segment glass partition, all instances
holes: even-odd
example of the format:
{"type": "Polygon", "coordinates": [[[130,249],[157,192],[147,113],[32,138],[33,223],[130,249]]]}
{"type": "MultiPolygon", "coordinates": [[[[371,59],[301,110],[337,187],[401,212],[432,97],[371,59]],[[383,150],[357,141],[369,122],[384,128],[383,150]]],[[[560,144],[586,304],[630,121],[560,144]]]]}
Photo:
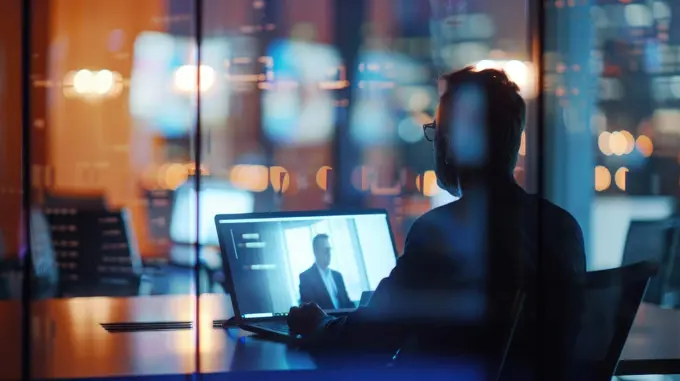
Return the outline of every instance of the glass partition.
{"type": "Polygon", "coordinates": [[[28,345],[23,342],[22,331],[25,326],[22,319],[22,265],[19,254],[21,249],[22,199],[22,128],[22,74],[22,2],[13,0],[3,4],[3,10],[0,15],[0,208],[0,283],[0,342],[0,355],[4,360],[0,372],[0,379],[19,379],[22,375],[22,360],[28,345]]]}
{"type": "MultiPolygon", "coordinates": [[[[514,178],[523,189],[545,197],[572,214],[583,230],[589,271],[613,268],[652,256],[675,259],[680,232],[675,221],[679,179],[677,55],[679,6],[672,1],[626,0],[550,1],[541,6],[528,0],[115,0],[31,0],[31,25],[20,25],[22,0],[6,0],[0,25],[0,300],[0,332],[14,335],[0,347],[2,358],[18,358],[22,258],[31,255],[32,376],[64,378],[258,370],[310,369],[316,365],[272,343],[260,344],[220,328],[234,313],[229,293],[232,284],[215,225],[215,215],[293,211],[386,209],[398,255],[414,221],[436,207],[457,200],[437,185],[432,148],[421,127],[434,120],[441,93],[440,75],[466,67],[503,69],[518,86],[528,108],[514,178]],[[30,176],[30,209],[22,209],[22,125],[29,132],[30,161],[23,164],[30,176]],[[21,124],[21,75],[30,77],[30,123],[21,124]],[[27,73],[20,63],[22,29],[30,36],[32,61],[27,73]],[[171,332],[136,335],[137,330],[152,330],[171,323],[171,332]],[[25,253],[23,237],[31,237],[31,253],[25,253]],[[77,342],[71,351],[56,350],[77,342]]],[[[286,267],[287,287],[270,287],[295,303],[302,300],[300,274],[313,265],[314,237],[326,235],[328,245],[355,254],[350,264],[330,264],[356,276],[347,276],[348,299],[359,304],[363,288],[375,288],[376,276],[365,269],[378,264],[359,260],[362,242],[380,251],[391,236],[367,219],[350,222],[291,224],[278,239],[296,258],[274,263],[286,267]]],[[[671,260],[645,298],[645,304],[678,309],[680,278],[671,260]]],[[[645,335],[649,355],[663,346],[645,335]]]]}

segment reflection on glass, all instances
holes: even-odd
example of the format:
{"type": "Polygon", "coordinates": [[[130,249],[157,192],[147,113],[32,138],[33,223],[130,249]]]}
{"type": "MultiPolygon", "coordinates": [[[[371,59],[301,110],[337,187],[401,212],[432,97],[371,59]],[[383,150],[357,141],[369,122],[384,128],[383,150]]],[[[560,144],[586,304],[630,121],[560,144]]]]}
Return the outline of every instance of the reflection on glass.
{"type": "MultiPolygon", "coordinates": [[[[388,209],[399,248],[414,219],[433,208],[456,200],[436,184],[431,143],[424,139],[422,125],[433,121],[439,97],[438,75],[467,66],[504,69],[518,85],[531,110],[536,110],[537,75],[545,75],[545,95],[555,106],[544,121],[550,140],[543,174],[555,188],[546,195],[585,222],[590,269],[620,266],[630,221],[668,218],[675,214],[680,176],[680,91],[678,1],[593,1],[585,10],[579,2],[551,1],[554,14],[584,17],[579,23],[557,23],[557,47],[546,54],[546,72],[538,73],[528,45],[526,4],[522,1],[425,0],[360,0],[365,13],[362,19],[339,19],[343,0],[205,1],[200,63],[194,33],[194,0],[34,0],[32,35],[35,50],[32,74],[31,177],[34,209],[22,215],[30,220],[36,282],[32,296],[39,305],[70,296],[113,297],[123,288],[124,274],[137,273],[141,259],[146,283],[133,294],[151,297],[192,293],[197,242],[203,280],[214,293],[224,293],[217,283],[224,282],[213,217],[220,213],[374,206],[388,209]],[[94,223],[61,223],[81,213],[90,216],[127,216],[116,229],[94,223]],[[115,272],[115,283],[80,283],[72,275],[100,272],[115,272]],[[202,141],[196,141],[196,121],[201,118],[202,141]],[[195,176],[201,176],[200,196],[195,190],[195,176]],[[355,40],[343,38],[347,32],[359,32],[355,40]],[[76,233],[92,241],[74,243],[76,233]],[[202,163],[195,163],[196,150],[201,150],[202,163]]],[[[7,0],[0,18],[0,210],[0,310],[8,299],[19,298],[22,246],[20,90],[20,0],[7,0]]],[[[484,139],[474,127],[482,123],[472,110],[484,103],[471,89],[468,103],[455,114],[467,126],[456,150],[472,161],[481,160],[484,139]]],[[[514,177],[523,185],[536,176],[536,121],[530,112],[514,177]]],[[[67,307],[71,321],[90,324],[113,316],[113,301],[90,316],[67,307]]],[[[190,353],[192,335],[166,341],[190,353]]],[[[11,316],[0,313],[0,328],[13,323],[12,334],[20,331],[11,316]]],[[[18,345],[0,351],[0,359],[19,352],[18,345]]],[[[357,277],[349,287],[355,295],[361,282],[357,277]]],[[[290,232],[291,248],[301,235],[290,232]]],[[[296,262],[294,274],[305,266],[296,262]]]]}
{"type": "Polygon", "coordinates": [[[331,138],[335,125],[335,115],[337,103],[332,91],[347,87],[344,71],[339,55],[332,47],[319,44],[283,40],[275,42],[268,47],[268,55],[272,62],[271,80],[267,84],[263,100],[263,129],[268,138],[274,143],[281,146],[317,144],[321,142],[326,142],[331,138]]]}
{"type": "Polygon", "coordinates": [[[173,36],[169,34],[154,32],[144,32],[135,39],[134,54],[130,86],[130,112],[136,122],[143,124],[143,127],[157,132],[166,137],[186,136],[195,122],[197,87],[201,95],[201,121],[205,126],[224,124],[229,114],[229,102],[224,102],[229,92],[229,82],[225,80],[228,69],[224,63],[230,55],[229,44],[226,38],[206,40],[202,42],[201,65],[196,65],[196,44],[192,38],[173,36]],[[197,86],[198,71],[200,71],[200,82],[197,86]]]}

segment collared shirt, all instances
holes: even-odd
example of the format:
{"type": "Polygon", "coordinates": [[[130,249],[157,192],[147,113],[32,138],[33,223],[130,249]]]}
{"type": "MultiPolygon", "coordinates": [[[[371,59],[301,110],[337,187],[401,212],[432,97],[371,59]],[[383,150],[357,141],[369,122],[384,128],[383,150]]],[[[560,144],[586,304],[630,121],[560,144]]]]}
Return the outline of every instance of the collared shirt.
{"type": "Polygon", "coordinates": [[[337,288],[333,278],[332,272],[331,272],[330,268],[322,269],[317,265],[316,268],[317,268],[322,279],[333,304],[333,305],[337,310],[339,307],[339,303],[337,295],[337,288]]]}

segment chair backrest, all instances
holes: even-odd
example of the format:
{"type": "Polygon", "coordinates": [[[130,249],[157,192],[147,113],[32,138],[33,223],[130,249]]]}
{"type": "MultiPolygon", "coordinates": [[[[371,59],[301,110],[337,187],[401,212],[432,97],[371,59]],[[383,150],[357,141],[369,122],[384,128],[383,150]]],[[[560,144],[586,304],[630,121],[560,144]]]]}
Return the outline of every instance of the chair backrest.
{"type": "Polygon", "coordinates": [[[62,208],[74,208],[80,210],[99,210],[106,209],[106,200],[102,194],[89,194],[67,195],[49,193],[46,194],[44,204],[47,209],[62,208]]]}
{"type": "MultiPolygon", "coordinates": [[[[58,295],[60,276],[55,250],[52,242],[53,237],[49,223],[44,213],[39,208],[32,208],[30,214],[30,236],[33,268],[31,269],[32,279],[31,298],[36,299],[42,299],[51,298],[58,295]]],[[[26,248],[22,246],[20,256],[23,260],[26,254],[25,252],[26,248]]]]}
{"type": "Polygon", "coordinates": [[[142,272],[142,265],[135,238],[130,227],[129,215],[125,209],[117,210],[85,210],[62,208],[54,208],[46,210],[51,225],[62,276],[60,287],[62,296],[138,296],[142,272]]]}
{"type": "MultiPolygon", "coordinates": [[[[442,341],[447,341],[447,337],[455,339],[462,333],[461,337],[466,337],[461,344],[463,348],[467,347],[471,348],[469,353],[463,353],[471,359],[470,363],[479,361],[479,365],[484,367],[484,380],[495,380],[500,378],[518,324],[522,315],[527,294],[522,290],[510,295],[493,298],[497,305],[494,309],[496,313],[481,327],[463,327],[457,326],[432,328],[431,334],[440,337],[442,341]],[[473,343],[470,339],[478,341],[473,343]]],[[[450,352],[441,352],[439,348],[434,349],[423,346],[416,334],[415,335],[408,338],[394,357],[392,365],[403,367],[409,367],[422,365],[426,367],[439,367],[446,363],[454,365],[461,362],[461,358],[454,358],[462,353],[456,349],[450,352]],[[446,356],[454,356],[452,359],[446,356]]],[[[457,343],[447,342],[444,346],[456,347],[457,343]]]]}
{"type": "Polygon", "coordinates": [[[644,221],[631,221],[626,239],[622,262],[623,266],[649,260],[656,261],[659,265],[659,274],[651,278],[643,301],[660,305],[662,303],[669,277],[669,273],[672,269],[673,256],[678,237],[678,224],[676,219],[667,219],[644,221]]]}
{"type": "Polygon", "coordinates": [[[9,283],[9,271],[6,270],[7,265],[5,259],[5,248],[3,235],[0,229],[0,300],[8,299],[10,298],[9,283]]]}
{"type": "Polygon", "coordinates": [[[660,269],[660,272],[663,272],[665,277],[664,290],[663,288],[664,293],[669,293],[674,294],[676,300],[666,301],[663,303],[666,307],[675,308],[680,307],[680,298],[678,298],[680,291],[680,216],[674,216],[673,219],[676,226],[675,230],[676,232],[674,237],[675,239],[670,251],[669,257],[664,265],[664,269],[660,269]]]}
{"type": "Polygon", "coordinates": [[[584,310],[582,315],[581,328],[576,341],[574,357],[576,364],[571,368],[576,373],[573,379],[596,380],[610,380],[615,370],[619,358],[648,284],[650,278],[656,274],[658,267],[655,261],[645,261],[613,269],[589,272],[586,276],[587,285],[584,310]]]}

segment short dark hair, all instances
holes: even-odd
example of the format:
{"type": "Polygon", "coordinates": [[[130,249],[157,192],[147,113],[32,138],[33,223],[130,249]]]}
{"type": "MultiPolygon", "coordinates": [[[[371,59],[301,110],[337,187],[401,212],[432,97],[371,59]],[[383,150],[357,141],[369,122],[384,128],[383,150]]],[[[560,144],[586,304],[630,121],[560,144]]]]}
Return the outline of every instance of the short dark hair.
{"type": "Polygon", "coordinates": [[[312,245],[313,249],[316,249],[317,246],[319,241],[323,239],[329,240],[329,236],[327,234],[323,233],[315,235],[312,240],[312,245]]]}
{"type": "Polygon", "coordinates": [[[519,88],[507,75],[504,71],[493,69],[477,70],[473,67],[466,67],[464,69],[446,74],[441,77],[441,83],[444,87],[440,99],[440,108],[437,116],[438,134],[447,133],[447,124],[451,116],[447,114],[444,118],[440,118],[441,112],[450,113],[452,107],[443,105],[450,105],[457,89],[466,85],[471,85],[481,90],[485,97],[487,138],[487,161],[488,165],[512,172],[515,167],[525,125],[526,111],[526,105],[519,92],[519,88]]]}

